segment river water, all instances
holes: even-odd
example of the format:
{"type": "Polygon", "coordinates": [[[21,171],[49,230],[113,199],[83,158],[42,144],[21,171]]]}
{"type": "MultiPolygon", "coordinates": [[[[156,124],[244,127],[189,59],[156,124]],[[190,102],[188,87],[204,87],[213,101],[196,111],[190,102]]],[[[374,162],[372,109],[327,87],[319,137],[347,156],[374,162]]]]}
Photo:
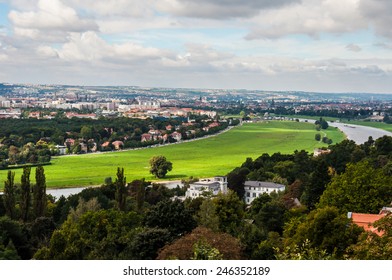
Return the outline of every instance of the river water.
{"type": "MultiPolygon", "coordinates": [[[[336,127],[344,133],[347,137],[347,139],[352,140],[357,144],[362,144],[368,140],[369,136],[372,136],[373,140],[375,140],[385,135],[390,136],[392,136],[392,133],[388,131],[372,127],[350,124],[335,122],[328,122],[329,126],[336,127]]],[[[314,120],[306,119],[300,119],[300,121],[305,121],[313,123],[316,121],[314,120]]]]}

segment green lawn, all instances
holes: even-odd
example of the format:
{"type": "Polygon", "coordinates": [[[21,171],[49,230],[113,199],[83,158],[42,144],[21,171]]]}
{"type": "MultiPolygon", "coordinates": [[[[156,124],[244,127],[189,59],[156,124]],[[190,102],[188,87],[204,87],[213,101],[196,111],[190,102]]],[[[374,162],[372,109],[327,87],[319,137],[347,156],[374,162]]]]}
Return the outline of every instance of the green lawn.
{"type": "MultiPolygon", "coordinates": [[[[45,171],[48,187],[63,187],[97,185],[102,184],[106,177],[115,177],[117,167],[124,167],[128,182],[134,179],[146,178],[146,180],[155,180],[149,173],[148,161],[153,155],[165,155],[173,164],[173,169],[168,175],[167,179],[178,179],[191,176],[198,177],[205,177],[217,175],[224,175],[245,161],[246,157],[256,158],[264,153],[273,153],[277,152],[288,153],[303,149],[312,152],[314,148],[326,145],[313,140],[317,132],[312,124],[292,122],[282,122],[274,121],[266,123],[245,124],[220,135],[205,139],[196,141],[160,147],[129,151],[70,156],[53,157],[51,166],[45,166],[45,171]]],[[[344,140],[344,135],[336,129],[330,127],[326,132],[328,137],[333,139],[334,143],[344,140]]],[[[19,183],[22,170],[17,168],[15,181],[19,183]]],[[[0,181],[4,182],[7,171],[1,170],[0,175],[0,181]]],[[[32,181],[34,181],[34,173],[32,172],[32,181]]]]}

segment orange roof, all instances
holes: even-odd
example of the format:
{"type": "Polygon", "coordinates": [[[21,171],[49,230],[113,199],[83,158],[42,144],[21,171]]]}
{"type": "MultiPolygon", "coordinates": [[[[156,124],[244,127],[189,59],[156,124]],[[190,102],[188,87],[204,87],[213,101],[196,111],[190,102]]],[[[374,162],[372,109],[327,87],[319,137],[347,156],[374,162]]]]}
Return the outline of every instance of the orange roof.
{"type": "Polygon", "coordinates": [[[386,214],[373,214],[353,213],[349,213],[349,218],[351,218],[353,222],[354,223],[361,227],[363,227],[366,231],[370,231],[375,233],[380,236],[382,236],[384,232],[377,229],[372,226],[373,223],[386,216],[386,214]]]}

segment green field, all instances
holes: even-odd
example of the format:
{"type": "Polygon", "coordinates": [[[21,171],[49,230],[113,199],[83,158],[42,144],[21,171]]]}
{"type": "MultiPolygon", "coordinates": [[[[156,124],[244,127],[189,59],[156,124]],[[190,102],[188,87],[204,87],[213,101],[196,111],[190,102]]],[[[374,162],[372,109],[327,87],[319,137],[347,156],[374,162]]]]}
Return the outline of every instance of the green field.
{"type": "MultiPolygon", "coordinates": [[[[53,157],[51,166],[45,166],[45,170],[48,187],[61,187],[101,185],[106,177],[115,178],[117,167],[124,167],[128,182],[134,179],[146,178],[146,180],[155,180],[149,173],[148,161],[153,155],[165,155],[173,164],[173,170],[168,174],[167,179],[179,179],[191,176],[198,177],[206,177],[218,175],[224,175],[245,161],[247,157],[255,158],[265,153],[271,154],[276,152],[289,153],[302,149],[312,152],[314,148],[326,145],[313,140],[317,132],[312,124],[305,123],[272,121],[265,123],[245,124],[222,134],[205,139],[172,145],[128,151],[69,156],[53,157]]],[[[334,143],[344,140],[344,135],[336,129],[330,127],[326,132],[328,137],[333,139],[334,143]]],[[[17,168],[15,181],[19,183],[22,170],[17,168]]],[[[7,171],[3,170],[0,173],[0,181],[4,182],[7,171]]]]}

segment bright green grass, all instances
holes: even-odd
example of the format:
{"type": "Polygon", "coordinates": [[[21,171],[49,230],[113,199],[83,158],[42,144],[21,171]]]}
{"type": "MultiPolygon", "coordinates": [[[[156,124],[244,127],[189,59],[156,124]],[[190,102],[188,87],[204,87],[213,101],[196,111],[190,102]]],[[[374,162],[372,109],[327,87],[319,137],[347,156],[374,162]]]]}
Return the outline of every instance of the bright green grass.
{"type": "MultiPolygon", "coordinates": [[[[314,137],[317,132],[312,124],[292,122],[275,122],[251,124],[244,124],[220,135],[205,139],[196,141],[160,147],[129,151],[70,156],[53,157],[51,166],[45,166],[45,171],[48,187],[61,187],[98,185],[103,183],[106,177],[115,177],[117,167],[124,167],[128,182],[134,179],[146,178],[146,180],[155,180],[149,173],[148,160],[155,155],[165,155],[173,164],[173,170],[168,174],[167,179],[178,179],[191,176],[198,177],[206,177],[226,174],[234,168],[241,165],[247,157],[256,158],[264,153],[272,154],[276,152],[287,153],[292,153],[296,150],[305,150],[312,152],[314,148],[325,145],[315,141],[314,137]]],[[[325,131],[329,138],[333,139],[334,143],[344,140],[344,135],[336,129],[331,128],[325,131]]],[[[17,169],[15,181],[19,183],[22,170],[17,169]]],[[[0,181],[4,182],[7,171],[0,171],[0,181]]],[[[33,182],[35,176],[31,176],[33,182]]]]}

